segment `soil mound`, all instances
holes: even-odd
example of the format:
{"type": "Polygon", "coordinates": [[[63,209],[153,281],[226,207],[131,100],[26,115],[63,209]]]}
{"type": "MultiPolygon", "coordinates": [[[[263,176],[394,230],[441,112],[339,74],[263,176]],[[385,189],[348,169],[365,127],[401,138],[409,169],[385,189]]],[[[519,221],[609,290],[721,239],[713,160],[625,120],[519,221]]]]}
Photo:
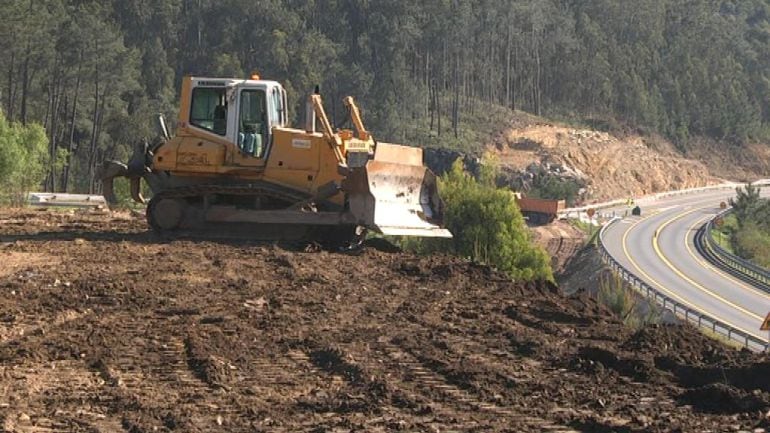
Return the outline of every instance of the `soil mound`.
{"type": "Polygon", "coordinates": [[[688,390],[682,394],[681,400],[704,412],[727,414],[738,412],[746,412],[761,411],[767,408],[769,404],[767,396],[757,392],[751,393],[743,391],[731,386],[719,383],[713,383],[704,386],[688,390]]]}

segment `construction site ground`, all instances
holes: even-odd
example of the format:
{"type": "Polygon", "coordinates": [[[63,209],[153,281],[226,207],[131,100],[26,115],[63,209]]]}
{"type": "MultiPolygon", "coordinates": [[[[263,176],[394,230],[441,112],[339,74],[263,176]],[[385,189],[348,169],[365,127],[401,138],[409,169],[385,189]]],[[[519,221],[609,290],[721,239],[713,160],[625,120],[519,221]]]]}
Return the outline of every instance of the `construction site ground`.
{"type": "Polygon", "coordinates": [[[362,252],[344,254],[283,245],[161,239],[147,232],[144,221],[127,214],[25,210],[0,210],[0,430],[12,432],[75,431],[89,432],[418,431],[588,431],[592,432],[703,431],[759,431],[770,426],[770,363],[764,355],[735,351],[705,337],[690,327],[659,326],[630,331],[584,292],[567,298],[551,283],[516,283],[487,267],[444,256],[419,257],[396,251],[383,242],[371,243],[362,252]]]}

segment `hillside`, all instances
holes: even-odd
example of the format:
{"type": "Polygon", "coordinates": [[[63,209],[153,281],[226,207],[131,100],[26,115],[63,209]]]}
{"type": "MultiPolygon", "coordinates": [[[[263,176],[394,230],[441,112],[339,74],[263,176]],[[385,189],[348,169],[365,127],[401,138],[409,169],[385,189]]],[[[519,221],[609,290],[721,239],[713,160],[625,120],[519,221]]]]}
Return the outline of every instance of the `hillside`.
{"type": "Polygon", "coordinates": [[[274,246],[156,239],[146,232],[144,222],[125,215],[28,211],[0,212],[0,362],[0,426],[8,432],[57,431],[141,432],[274,431],[677,431],[770,428],[766,414],[770,406],[769,358],[726,348],[686,326],[651,326],[634,333],[584,293],[567,298],[552,284],[516,284],[493,270],[455,258],[382,252],[370,247],[358,255],[306,252],[274,246]]]}
{"type": "MultiPolygon", "coordinates": [[[[496,107],[526,111],[540,116],[579,119],[599,118],[666,137],[699,159],[712,160],[714,154],[696,144],[703,136],[722,151],[715,155],[740,155],[754,144],[770,142],[770,7],[766,0],[664,0],[567,2],[551,0],[420,2],[407,1],[351,2],[212,0],[105,1],[40,0],[34,8],[29,1],[13,0],[4,4],[5,20],[0,21],[0,48],[5,55],[0,76],[0,108],[8,121],[43,125],[50,157],[44,185],[49,191],[96,192],[99,188],[96,168],[103,159],[125,159],[136,142],[156,135],[155,116],[160,112],[175,120],[183,76],[249,77],[253,70],[284,85],[289,96],[288,118],[301,124],[306,96],[319,85],[334,125],[345,125],[346,114],[341,101],[347,94],[358,98],[369,130],[383,141],[425,146],[437,144],[465,151],[480,145],[474,138],[487,131],[479,119],[490,118],[496,107]]],[[[684,170],[678,184],[695,183],[691,166],[674,164],[667,168],[684,170]]],[[[639,191],[665,185],[643,165],[638,176],[652,178],[639,191]]],[[[739,160],[753,166],[751,152],[739,160]]]]}

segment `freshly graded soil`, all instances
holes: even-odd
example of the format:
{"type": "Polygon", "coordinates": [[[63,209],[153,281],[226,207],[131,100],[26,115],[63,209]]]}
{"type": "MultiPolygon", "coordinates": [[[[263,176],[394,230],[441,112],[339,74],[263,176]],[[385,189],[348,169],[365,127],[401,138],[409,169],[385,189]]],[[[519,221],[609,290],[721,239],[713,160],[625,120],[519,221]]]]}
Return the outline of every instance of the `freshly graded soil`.
{"type": "Polygon", "coordinates": [[[586,431],[591,432],[720,431],[770,429],[770,362],[766,356],[728,348],[687,326],[653,326],[631,331],[583,292],[566,298],[552,283],[516,283],[490,268],[447,256],[419,257],[400,252],[379,241],[356,253],[337,253],[284,245],[161,239],[147,232],[144,221],[127,214],[31,210],[0,211],[0,430],[12,432],[75,431],[89,432],[420,431],[586,431]]]}

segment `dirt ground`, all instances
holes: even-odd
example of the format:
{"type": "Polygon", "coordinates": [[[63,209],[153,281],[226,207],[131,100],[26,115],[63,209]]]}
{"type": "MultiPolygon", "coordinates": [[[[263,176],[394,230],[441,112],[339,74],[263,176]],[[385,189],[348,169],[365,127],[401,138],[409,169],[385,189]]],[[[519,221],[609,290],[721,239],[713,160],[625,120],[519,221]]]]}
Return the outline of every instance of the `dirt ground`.
{"type": "Polygon", "coordinates": [[[589,432],[712,431],[770,429],[770,362],[767,357],[725,348],[688,327],[650,327],[637,332],[629,331],[585,293],[565,298],[553,284],[517,284],[488,268],[450,257],[417,257],[372,246],[355,255],[269,245],[158,239],[146,232],[144,221],[125,215],[24,210],[0,212],[0,430],[9,432],[78,431],[82,432],[427,431],[585,431],[589,432]]]}
{"type": "Polygon", "coordinates": [[[551,265],[554,273],[558,275],[566,271],[566,266],[571,259],[582,249],[587,241],[588,235],[584,232],[578,229],[568,222],[563,220],[556,220],[550,224],[530,226],[529,228],[532,234],[532,239],[534,243],[544,248],[551,258],[551,265]]]}

